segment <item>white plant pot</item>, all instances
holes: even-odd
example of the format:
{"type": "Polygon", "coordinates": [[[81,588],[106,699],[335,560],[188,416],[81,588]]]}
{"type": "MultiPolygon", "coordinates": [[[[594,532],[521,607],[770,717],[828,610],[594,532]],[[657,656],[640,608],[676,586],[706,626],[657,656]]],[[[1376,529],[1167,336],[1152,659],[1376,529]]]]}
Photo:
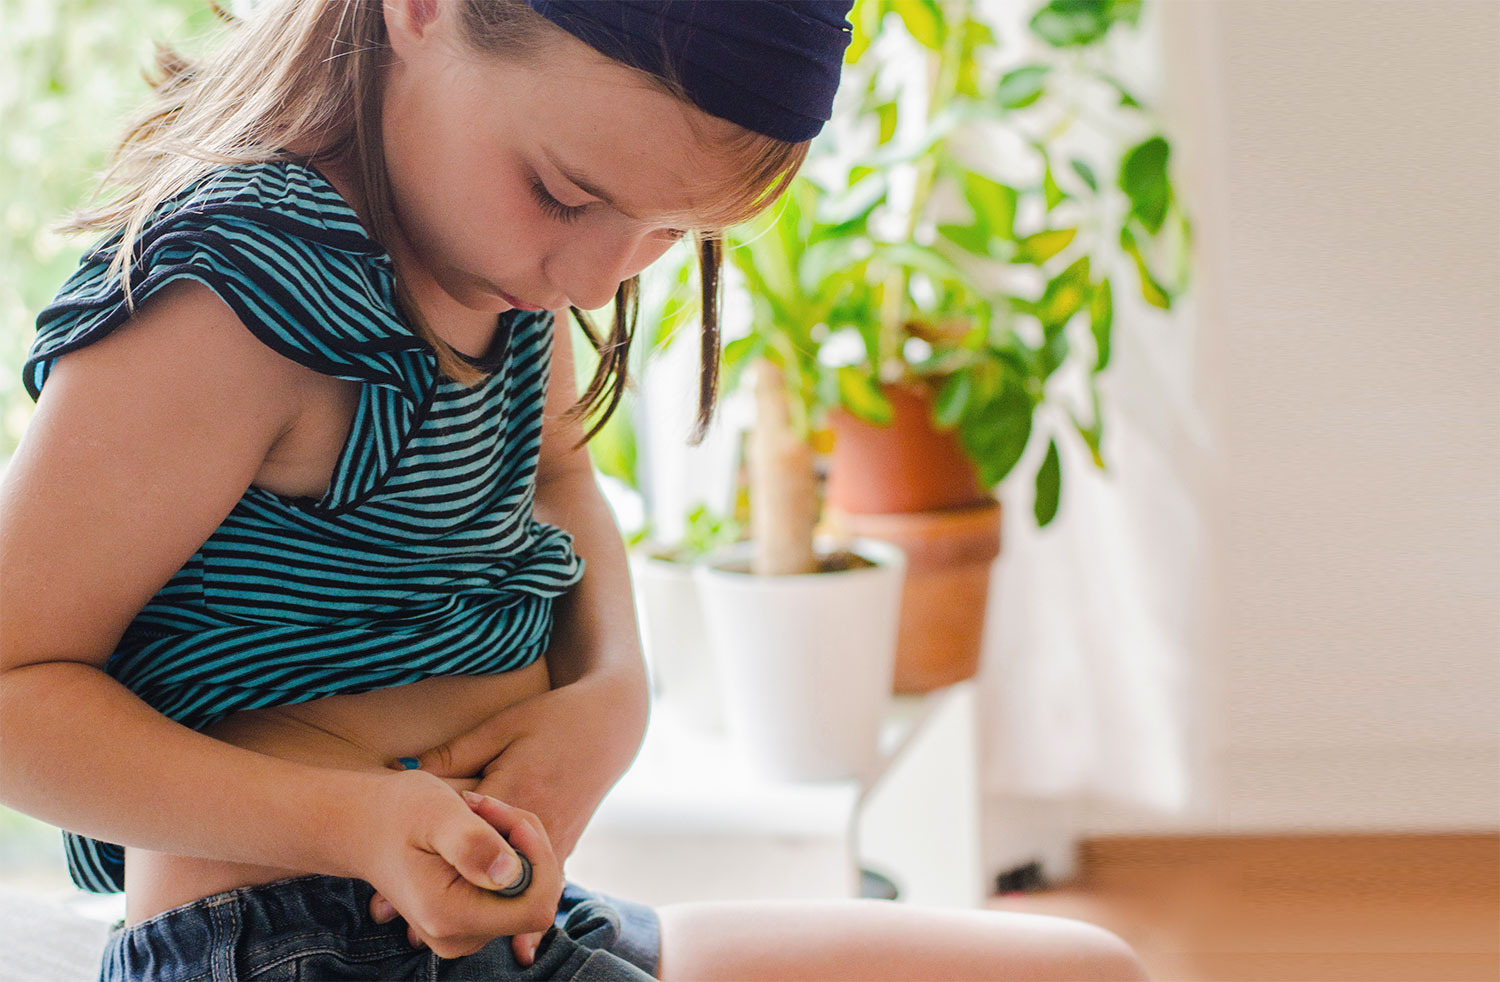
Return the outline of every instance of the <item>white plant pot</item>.
{"type": "MultiPolygon", "coordinates": [[[[879,732],[892,698],[895,653],[905,557],[896,546],[876,540],[856,538],[844,547],[877,565],[840,572],[761,577],[743,571],[753,546],[744,542],[709,559],[696,568],[706,627],[720,669],[728,734],[746,761],[767,777],[795,780],[854,778],[871,772],[877,762],[879,732]]],[[[826,554],[827,545],[820,542],[819,555],[826,554]]]]}
{"type": "Polygon", "coordinates": [[[629,558],[644,651],[656,700],[688,725],[706,733],[718,735],[726,732],[718,673],[706,635],[693,564],[671,562],[640,553],[631,553],[629,558]]]}

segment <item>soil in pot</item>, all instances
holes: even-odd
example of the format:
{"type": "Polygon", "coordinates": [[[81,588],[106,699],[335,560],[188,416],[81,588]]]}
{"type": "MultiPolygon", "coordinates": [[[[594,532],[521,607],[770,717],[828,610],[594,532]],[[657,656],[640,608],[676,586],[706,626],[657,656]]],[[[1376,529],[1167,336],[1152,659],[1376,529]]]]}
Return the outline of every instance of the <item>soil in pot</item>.
{"type": "MultiPolygon", "coordinates": [[[[823,573],[832,573],[871,568],[877,565],[862,556],[846,551],[837,551],[829,553],[818,554],[816,558],[818,567],[814,574],[793,574],[796,575],[815,575],[823,573]]],[[[719,569],[729,572],[752,575],[750,559],[723,562],[718,564],[719,569]]]]}

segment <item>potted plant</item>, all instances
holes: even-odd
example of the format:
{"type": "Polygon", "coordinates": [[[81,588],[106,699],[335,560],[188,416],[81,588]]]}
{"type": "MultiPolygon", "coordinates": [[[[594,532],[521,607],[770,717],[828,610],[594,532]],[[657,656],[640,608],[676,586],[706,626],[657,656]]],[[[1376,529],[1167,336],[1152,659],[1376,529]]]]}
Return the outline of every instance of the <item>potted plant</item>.
{"type": "Polygon", "coordinates": [[[648,524],[627,541],[638,616],[654,695],[686,723],[703,732],[717,735],[725,731],[720,675],[709,641],[694,575],[695,566],[705,558],[743,539],[743,525],[732,517],[715,514],[700,504],[688,515],[684,536],[669,544],[654,538],[648,524]]]}
{"type": "Polygon", "coordinates": [[[904,555],[890,543],[860,538],[840,543],[813,539],[817,497],[807,436],[798,430],[781,367],[763,356],[754,363],[756,414],[750,449],[751,540],[707,559],[695,569],[709,640],[719,667],[728,728],[742,754],[763,773],[783,779],[808,780],[855,777],[873,772],[878,762],[878,739],[892,691],[904,555]]]}
{"type": "MultiPolygon", "coordinates": [[[[860,0],[847,68],[867,75],[861,114],[879,122],[872,149],[850,167],[810,159],[802,183],[769,230],[751,229],[729,252],[757,300],[757,326],[798,311],[804,319],[795,331],[760,332],[725,352],[727,361],[775,350],[790,369],[800,414],[825,417],[832,434],[826,493],[829,528],[899,543],[908,557],[896,691],[922,691],[972,676],[977,669],[990,569],[999,548],[999,502],[987,491],[1010,474],[1031,441],[1037,406],[1060,402],[1101,470],[1103,422],[1095,379],[1109,365],[1114,289],[1105,263],[1113,240],[1133,264],[1144,300],[1166,310],[1183,287],[1190,224],[1177,207],[1167,172],[1169,145],[1156,134],[1124,150],[1113,185],[1101,186],[1093,166],[1076,153],[1060,168],[1061,139],[1081,112],[1052,81],[1064,70],[1049,63],[1026,64],[987,80],[998,45],[993,30],[974,16],[971,0],[860,0]],[[1030,153],[1040,178],[1022,182],[1000,172],[974,144],[984,131],[999,131],[1030,153]],[[926,60],[926,101],[917,120],[906,119],[892,89],[912,84],[909,61],[896,61],[895,34],[926,60]],[[1084,374],[1093,410],[1085,423],[1048,383],[1070,371],[1084,374]],[[1010,282],[1019,273],[1046,284],[1034,299],[1010,282]],[[1170,257],[1178,282],[1168,286],[1152,270],[1170,257]],[[1115,224],[1100,217],[1117,204],[1126,208],[1115,224]],[[910,177],[909,195],[894,194],[901,176],[910,177]],[[870,46],[881,31],[884,55],[870,46]]],[[[1117,23],[1135,24],[1140,3],[1053,0],[1031,18],[1030,31],[1066,56],[1069,71],[1118,93],[1121,109],[1145,110],[1105,69],[1089,67],[1087,56],[1117,23]]],[[[1045,527],[1057,514],[1062,486],[1056,436],[1034,477],[1036,523],[1045,527]]]]}

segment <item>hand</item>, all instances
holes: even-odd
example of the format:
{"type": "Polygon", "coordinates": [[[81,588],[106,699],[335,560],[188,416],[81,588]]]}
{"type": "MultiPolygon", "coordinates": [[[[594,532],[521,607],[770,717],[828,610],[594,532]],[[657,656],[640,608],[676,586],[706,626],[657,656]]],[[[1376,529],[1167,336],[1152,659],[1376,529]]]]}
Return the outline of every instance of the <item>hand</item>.
{"type": "MultiPolygon", "coordinates": [[[[603,797],[617,781],[639,749],[642,730],[617,708],[629,704],[629,694],[621,694],[609,676],[587,676],[577,681],[512,704],[468,732],[418,755],[421,770],[444,779],[457,789],[471,789],[536,813],[560,861],[569,856],[603,797]]],[[[544,931],[512,937],[513,949],[520,964],[528,968],[544,931]]],[[[372,916],[376,916],[382,897],[372,897],[372,916]]]]}
{"type": "Polygon", "coordinates": [[[455,783],[478,776],[476,790],[535,813],[542,821],[556,854],[565,862],[606,793],[616,783],[639,751],[644,726],[617,711],[623,701],[613,679],[607,676],[587,676],[578,681],[511,704],[468,732],[416,756],[421,770],[455,783]]]}
{"type": "Polygon", "coordinates": [[[409,939],[448,959],[477,952],[496,937],[543,933],[552,926],[563,886],[563,872],[538,816],[486,796],[477,796],[472,805],[437,777],[415,771],[383,776],[366,817],[368,824],[355,832],[367,847],[357,866],[359,876],[371,883],[389,909],[388,916],[375,916],[381,923],[399,914],[407,920],[409,939]],[[516,879],[512,871],[495,869],[497,859],[508,858],[514,866],[516,850],[526,854],[533,868],[531,885],[519,897],[504,898],[491,891],[509,886],[516,879]]]}

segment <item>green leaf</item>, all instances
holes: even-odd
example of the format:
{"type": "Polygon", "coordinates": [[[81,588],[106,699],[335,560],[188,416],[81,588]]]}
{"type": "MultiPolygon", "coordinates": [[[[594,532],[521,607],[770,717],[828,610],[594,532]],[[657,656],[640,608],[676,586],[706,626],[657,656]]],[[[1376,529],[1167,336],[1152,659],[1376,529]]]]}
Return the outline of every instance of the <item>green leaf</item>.
{"type": "Polygon", "coordinates": [[[934,420],[940,429],[949,430],[957,426],[967,408],[973,385],[970,373],[965,371],[959,371],[949,377],[940,390],[934,404],[934,420]]]}
{"type": "Polygon", "coordinates": [[[975,58],[964,58],[960,60],[954,85],[955,94],[972,98],[981,98],[982,94],[979,87],[980,78],[979,63],[975,58]]]}
{"type": "Polygon", "coordinates": [[[973,254],[986,257],[990,255],[989,245],[990,237],[986,229],[971,225],[941,224],[937,226],[938,234],[963,249],[973,254]]]}
{"type": "Polygon", "coordinates": [[[1070,163],[1072,168],[1089,187],[1094,192],[1098,192],[1098,183],[1092,169],[1082,160],[1078,158],[1071,158],[1070,163]]]}
{"type": "Polygon", "coordinates": [[[1168,293],[1153,276],[1128,225],[1121,229],[1121,246],[1134,260],[1141,280],[1142,296],[1149,303],[1162,309],[1170,309],[1171,301],[1168,293]]]}
{"type": "Polygon", "coordinates": [[[1019,109],[1034,104],[1044,91],[1046,78],[1052,67],[1045,64],[1032,64],[1013,69],[1002,76],[995,94],[995,98],[1001,107],[1008,110],[1019,109]]]}
{"type": "Polygon", "coordinates": [[[1053,0],[1034,15],[1029,24],[1030,29],[1049,44],[1059,48],[1094,43],[1106,33],[1111,23],[1105,0],[1053,0]]]}
{"type": "Polygon", "coordinates": [[[1133,27],[1138,25],[1143,5],[1143,0],[1107,0],[1106,7],[1106,16],[1113,22],[1123,22],[1133,27]]]}
{"type": "Polygon", "coordinates": [[[1112,299],[1112,288],[1109,278],[1105,277],[1093,289],[1090,300],[1090,311],[1091,329],[1096,349],[1096,357],[1095,372],[1104,370],[1109,362],[1111,353],[1112,299]]]}
{"type": "Polygon", "coordinates": [[[943,14],[934,0],[889,0],[891,8],[898,14],[911,36],[925,47],[933,51],[941,51],[944,42],[945,30],[943,14]]]}
{"type": "MultiPolygon", "coordinates": [[[[1007,373],[999,376],[993,398],[972,398],[970,408],[960,423],[959,432],[965,450],[979,468],[984,485],[991,487],[1001,482],[1021,459],[1030,437],[1034,405],[1020,377],[1007,373]]],[[[990,372],[975,371],[976,386],[990,372]]],[[[975,394],[982,391],[989,386],[983,386],[975,394]]],[[[985,368],[996,367],[994,362],[985,368]]]]}
{"type": "Polygon", "coordinates": [[[862,57],[879,31],[884,9],[880,0],[857,0],[848,18],[852,28],[851,40],[844,53],[844,64],[854,64],[862,57]]]}
{"type": "Polygon", "coordinates": [[[755,356],[764,343],[759,335],[753,333],[729,342],[723,346],[722,361],[726,369],[731,369],[736,367],[746,359],[755,356]]]}
{"type": "Polygon", "coordinates": [[[1077,235],[1077,229],[1045,230],[1020,240],[1017,253],[1010,262],[1040,265],[1069,245],[1077,235]]]}
{"type": "Polygon", "coordinates": [[[1043,187],[1046,205],[1046,211],[1050,212],[1055,206],[1070,197],[1059,187],[1055,180],[1050,163],[1045,167],[1043,187]]]}
{"type": "Polygon", "coordinates": [[[988,230],[988,234],[1010,240],[1014,238],[1014,221],[1018,197],[1017,189],[970,171],[964,171],[961,178],[964,198],[974,212],[976,221],[988,230]]]}
{"type": "Polygon", "coordinates": [[[1058,332],[1082,307],[1088,295],[1089,258],[1086,254],[1049,281],[1037,306],[1036,315],[1049,335],[1058,332]]]}
{"type": "Polygon", "coordinates": [[[1169,146],[1166,140],[1158,136],[1147,140],[1127,151],[1123,158],[1120,170],[1119,187],[1127,193],[1132,203],[1131,212],[1151,234],[1155,235],[1160,229],[1164,220],[1168,204],[1169,192],[1167,173],[1169,146]]]}
{"type": "Polygon", "coordinates": [[[995,47],[998,42],[995,32],[989,25],[979,20],[969,19],[964,21],[962,26],[963,36],[963,50],[970,58],[977,50],[995,47]]]}
{"type": "Polygon", "coordinates": [[[844,366],[837,369],[837,385],[841,402],[856,416],[866,421],[879,425],[888,425],[894,420],[894,409],[889,400],[876,383],[868,370],[854,366],[844,366]]]}
{"type": "Polygon", "coordinates": [[[898,123],[898,105],[894,102],[886,102],[873,108],[878,117],[879,127],[878,145],[885,145],[892,139],[896,131],[898,123]]]}
{"type": "Polygon", "coordinates": [[[1069,408],[1069,417],[1080,437],[1084,441],[1090,452],[1091,459],[1098,470],[1108,470],[1101,454],[1099,439],[1097,434],[1092,427],[1085,426],[1069,408]]]}
{"type": "Polygon", "coordinates": [[[1049,441],[1049,447],[1044,461],[1035,478],[1035,490],[1034,513],[1039,527],[1044,527],[1050,523],[1057,514],[1060,496],[1060,460],[1055,439],[1049,441]]]}
{"type": "Polygon", "coordinates": [[[1066,361],[1070,348],[1070,343],[1065,332],[1060,330],[1047,335],[1040,351],[1043,367],[1043,378],[1050,377],[1052,373],[1066,361]]]}

